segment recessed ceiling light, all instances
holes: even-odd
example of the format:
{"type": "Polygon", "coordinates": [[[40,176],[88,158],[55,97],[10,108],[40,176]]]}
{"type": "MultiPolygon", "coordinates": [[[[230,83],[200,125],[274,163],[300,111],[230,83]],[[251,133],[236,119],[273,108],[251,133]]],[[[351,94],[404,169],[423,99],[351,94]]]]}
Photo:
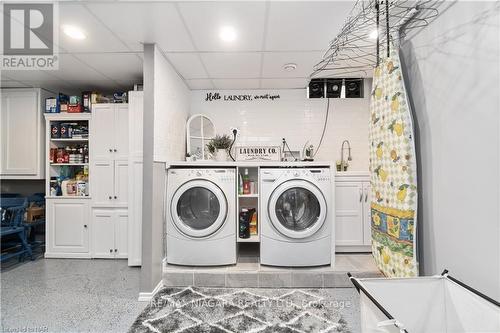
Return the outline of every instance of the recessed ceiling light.
{"type": "Polygon", "coordinates": [[[294,71],[297,67],[297,64],[293,63],[286,63],[283,67],[284,70],[288,72],[294,71]]]}
{"type": "Polygon", "coordinates": [[[225,26],[221,27],[219,32],[219,36],[221,39],[222,40],[226,42],[231,42],[235,40],[237,36],[236,30],[231,26],[225,26]]]}
{"type": "Polygon", "coordinates": [[[372,39],[377,39],[378,35],[378,31],[376,29],[374,30],[369,34],[369,38],[372,39]]]}
{"type": "Polygon", "coordinates": [[[86,36],[83,30],[80,28],[76,26],[72,25],[63,25],[63,32],[68,36],[74,39],[81,40],[85,39],[87,37],[86,36]]]}

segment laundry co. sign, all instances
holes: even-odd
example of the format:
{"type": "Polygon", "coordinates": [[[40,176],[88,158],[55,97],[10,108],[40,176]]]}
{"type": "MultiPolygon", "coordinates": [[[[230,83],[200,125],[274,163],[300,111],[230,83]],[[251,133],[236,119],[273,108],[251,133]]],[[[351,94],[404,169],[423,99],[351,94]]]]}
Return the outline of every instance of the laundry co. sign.
{"type": "Polygon", "coordinates": [[[281,157],[281,148],[278,146],[240,146],[236,148],[236,160],[239,161],[280,161],[281,157]]]}
{"type": "Polygon", "coordinates": [[[205,101],[209,102],[220,101],[250,101],[265,100],[269,100],[273,101],[280,98],[280,94],[273,94],[269,93],[261,94],[221,94],[218,92],[210,92],[206,94],[205,101]]]}

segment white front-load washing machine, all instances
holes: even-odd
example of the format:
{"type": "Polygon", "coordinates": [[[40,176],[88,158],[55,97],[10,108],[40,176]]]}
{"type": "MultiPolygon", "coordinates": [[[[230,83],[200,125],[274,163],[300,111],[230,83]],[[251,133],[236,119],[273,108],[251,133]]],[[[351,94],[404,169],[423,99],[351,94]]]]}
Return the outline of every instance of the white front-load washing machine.
{"type": "Polygon", "coordinates": [[[289,266],[294,267],[327,265],[331,263],[332,249],[332,223],[333,219],[332,194],[332,186],[329,168],[260,168],[260,177],[262,198],[261,223],[261,264],[276,266],[289,266]]]}
{"type": "Polygon", "coordinates": [[[169,169],[167,177],[166,214],[166,221],[167,263],[182,265],[210,266],[236,264],[236,217],[235,213],[236,187],[235,168],[205,169],[180,169],[169,169]]]}

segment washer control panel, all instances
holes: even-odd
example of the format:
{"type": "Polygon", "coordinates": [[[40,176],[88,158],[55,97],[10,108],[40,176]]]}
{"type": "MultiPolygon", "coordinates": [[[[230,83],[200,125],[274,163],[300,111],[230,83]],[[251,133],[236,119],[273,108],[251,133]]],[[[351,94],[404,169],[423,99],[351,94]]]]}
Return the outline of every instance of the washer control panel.
{"type": "Polygon", "coordinates": [[[235,182],[235,169],[210,169],[170,169],[168,174],[175,175],[181,175],[185,177],[189,177],[191,179],[215,179],[222,182],[235,182]]]}
{"type": "Polygon", "coordinates": [[[276,180],[277,178],[282,176],[286,178],[312,178],[319,182],[331,182],[330,169],[326,168],[297,168],[295,169],[262,169],[261,174],[261,179],[265,181],[268,180],[276,180]]]}

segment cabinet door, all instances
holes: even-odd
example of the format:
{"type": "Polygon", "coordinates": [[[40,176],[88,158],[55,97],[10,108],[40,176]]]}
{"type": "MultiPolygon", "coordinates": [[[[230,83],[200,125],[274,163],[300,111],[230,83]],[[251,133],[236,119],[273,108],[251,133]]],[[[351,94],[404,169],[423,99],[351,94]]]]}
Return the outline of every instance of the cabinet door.
{"type": "Polygon", "coordinates": [[[128,160],[116,160],[114,164],[114,193],[113,200],[115,205],[127,206],[128,202],[128,185],[129,181],[128,176],[128,160]]]}
{"type": "Polygon", "coordinates": [[[335,229],[335,233],[336,245],[341,246],[358,246],[364,244],[363,225],[363,202],[364,198],[362,182],[338,182],[335,186],[335,199],[336,203],[335,208],[336,212],[335,229]]]}
{"type": "Polygon", "coordinates": [[[115,219],[115,247],[114,249],[116,258],[128,258],[128,214],[127,210],[116,210],[115,219]]]}
{"type": "Polygon", "coordinates": [[[92,163],[92,167],[90,175],[91,182],[90,193],[93,199],[94,205],[103,205],[108,206],[114,204],[114,162],[111,160],[106,160],[102,161],[97,161],[92,163]]]}
{"type": "Polygon", "coordinates": [[[127,159],[129,150],[129,127],[128,104],[119,104],[115,106],[115,115],[114,144],[114,153],[115,159],[127,159]]]}
{"type": "Polygon", "coordinates": [[[364,195],[363,202],[363,227],[364,245],[371,245],[371,186],[369,182],[365,182],[363,185],[363,191],[364,195]]]}
{"type": "Polygon", "coordinates": [[[111,209],[93,209],[92,234],[92,258],[114,258],[115,254],[114,252],[115,236],[114,228],[115,220],[114,211],[111,209]]]}
{"type": "Polygon", "coordinates": [[[40,147],[41,125],[42,121],[38,103],[38,92],[34,90],[16,90],[10,91],[2,90],[1,95],[0,131],[1,145],[0,170],[0,175],[5,176],[40,176],[40,164],[41,154],[40,147]]]}
{"type": "Polygon", "coordinates": [[[47,236],[48,248],[48,252],[61,253],[89,253],[89,204],[83,200],[78,201],[73,199],[62,199],[60,200],[47,200],[47,214],[48,232],[47,236]]]}
{"type": "Polygon", "coordinates": [[[114,155],[114,130],[115,126],[114,111],[114,106],[111,104],[93,105],[92,112],[92,122],[90,139],[91,141],[90,152],[94,160],[103,160],[112,159],[114,155]]]}

